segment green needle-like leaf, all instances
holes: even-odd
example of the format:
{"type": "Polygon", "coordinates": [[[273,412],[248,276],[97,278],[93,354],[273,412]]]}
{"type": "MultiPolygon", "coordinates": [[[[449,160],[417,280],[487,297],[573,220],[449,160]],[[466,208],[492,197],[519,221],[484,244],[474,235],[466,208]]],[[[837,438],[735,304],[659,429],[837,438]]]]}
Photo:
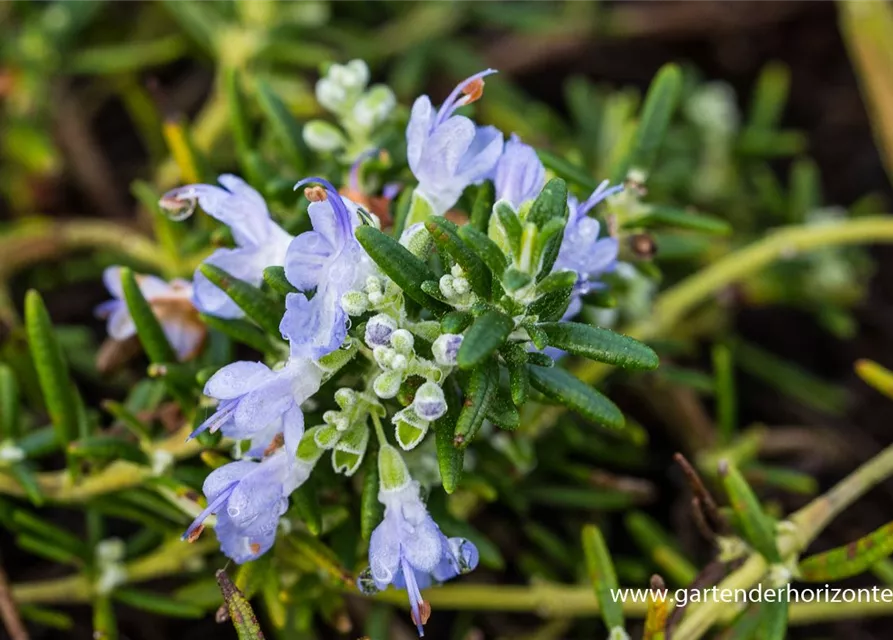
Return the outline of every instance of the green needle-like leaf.
{"type": "Polygon", "coordinates": [[[756,636],[761,640],[784,640],[787,636],[789,603],[783,595],[783,590],[779,588],[777,594],[779,597],[775,600],[767,600],[761,603],[759,607],[759,612],[760,622],[758,627],[756,636]]]}
{"type": "Polygon", "coordinates": [[[369,256],[412,300],[433,311],[442,312],[448,310],[444,304],[428,295],[422,288],[422,284],[427,281],[437,281],[436,277],[424,262],[417,258],[396,240],[378,230],[368,226],[361,226],[356,229],[356,237],[369,256]]]}
{"type": "Polygon", "coordinates": [[[588,418],[607,427],[619,429],[624,427],[625,421],[622,412],[606,397],[581,381],[566,370],[560,367],[545,368],[534,366],[528,366],[531,385],[546,396],[562,404],[588,418]]]}
{"type": "Polygon", "coordinates": [[[687,586],[691,584],[698,572],[697,568],[682,554],[670,535],[662,529],[658,523],[645,513],[635,511],[627,514],[625,520],[626,527],[635,542],[650,558],[660,570],[662,575],[681,586],[687,586]]]}
{"type": "Polygon", "coordinates": [[[461,226],[458,232],[459,236],[484,262],[496,278],[500,278],[508,265],[508,261],[503,253],[496,244],[484,233],[468,225],[461,226]]]}
{"type": "Polygon", "coordinates": [[[495,188],[492,181],[486,180],[481,185],[479,189],[473,205],[469,222],[469,227],[481,233],[486,234],[495,199],[495,188]]]}
{"type": "Polygon", "coordinates": [[[878,562],[893,553],[893,522],[889,522],[871,533],[857,540],[822,553],[811,556],[801,561],[799,565],[800,576],[803,580],[811,582],[829,582],[861,574],[878,562]]]}
{"type": "Polygon", "coordinates": [[[203,608],[191,603],[178,600],[163,594],[159,594],[132,588],[116,588],[112,594],[114,599],[137,609],[164,616],[180,618],[202,618],[206,613],[203,608]]]}
{"type": "Polygon", "coordinates": [[[653,167],[681,94],[683,81],[681,70],[675,64],[668,64],[661,68],[648,90],[630,154],[617,166],[613,174],[613,182],[618,183],[623,182],[631,170],[643,171],[647,175],[653,167]]]}
{"type": "Polygon", "coordinates": [[[454,444],[459,409],[458,404],[454,399],[455,394],[447,394],[448,410],[446,414],[434,422],[435,441],[438,464],[444,490],[449,494],[453,493],[458,486],[462,475],[464,459],[464,449],[457,448],[454,444]]]}
{"type": "Polygon", "coordinates": [[[177,358],[152,308],[143,295],[139,287],[136,275],[129,268],[122,268],[120,274],[123,293],[125,301],[136,328],[137,334],[150,361],[156,363],[175,362],[177,358]]]}
{"type": "Polygon", "coordinates": [[[506,315],[496,310],[490,310],[478,317],[467,331],[457,354],[457,361],[460,368],[465,369],[470,369],[482,363],[502,346],[514,328],[514,321],[506,315]]]}
{"type": "Polygon", "coordinates": [[[69,377],[68,369],[53,329],[48,312],[39,293],[31,289],[25,296],[25,323],[30,351],[46,406],[59,443],[64,446],[78,435],[79,429],[77,409],[76,391],[69,377]]]}
{"type": "Polygon", "coordinates": [[[541,323],[536,326],[546,333],[549,345],[579,356],[629,369],[639,369],[652,370],[658,367],[659,361],[658,357],[650,347],[634,339],[609,330],[580,323],[569,322],[541,323]]]}
{"type": "Polygon", "coordinates": [[[756,496],[738,469],[727,461],[720,461],[719,471],[724,488],[727,494],[732,508],[742,529],[743,534],[751,545],[770,562],[776,563],[781,561],[775,539],[773,521],[763,510],[756,496]]]}
{"type": "Polygon", "coordinates": [[[543,229],[549,221],[557,218],[564,219],[567,203],[567,186],[564,180],[560,178],[553,178],[545,185],[528,212],[526,221],[535,224],[539,229],[543,229]]]}
{"type": "Polygon", "coordinates": [[[19,411],[20,405],[18,384],[12,368],[0,362],[0,439],[10,438],[15,439],[20,435],[19,411]]]}
{"type": "Polygon", "coordinates": [[[230,338],[263,353],[268,353],[275,350],[274,342],[269,335],[260,329],[254,324],[243,319],[222,318],[206,314],[198,314],[202,321],[210,328],[219,331],[230,338]]]}
{"type": "Polygon", "coordinates": [[[298,291],[288,280],[285,275],[284,267],[280,266],[271,266],[264,269],[263,276],[265,282],[277,293],[284,296],[290,293],[297,293],[298,291]]]}
{"type": "Polygon", "coordinates": [[[232,582],[224,570],[218,570],[216,574],[217,581],[221,591],[239,640],[265,640],[250,604],[241,591],[232,582]]]}
{"type": "Polygon", "coordinates": [[[494,360],[490,360],[472,371],[464,388],[464,402],[457,420],[453,441],[453,445],[458,448],[466,448],[482,425],[498,388],[498,368],[494,360]]]}
{"type": "Polygon", "coordinates": [[[283,313],[282,307],[261,290],[229,274],[220,268],[204,262],[200,267],[200,271],[215,285],[222,290],[253,320],[268,334],[277,336],[281,335],[279,327],[283,313]]]}
{"type": "Polygon", "coordinates": [[[608,629],[624,628],[624,618],[622,608],[622,603],[612,596],[612,592],[617,590],[618,586],[617,578],[610,554],[602,534],[598,527],[594,525],[585,525],[582,531],[582,542],[586,565],[587,573],[600,606],[602,618],[608,629]]]}
{"type": "Polygon", "coordinates": [[[520,254],[522,231],[522,224],[517,214],[512,207],[507,201],[501,200],[494,205],[494,212],[504,232],[510,248],[513,255],[517,258],[520,254]]]}
{"type": "Polygon", "coordinates": [[[639,228],[671,227],[681,229],[687,229],[713,235],[728,235],[732,233],[732,226],[724,220],[707,215],[694,213],[686,210],[667,207],[653,207],[649,212],[641,216],[630,219],[623,225],[624,229],[639,228]]]}
{"type": "Polygon", "coordinates": [[[311,535],[318,536],[322,533],[322,513],[318,493],[315,489],[314,483],[308,480],[292,493],[291,499],[293,507],[311,535]]]}
{"type": "Polygon", "coordinates": [[[510,397],[500,390],[498,388],[486,410],[486,418],[492,423],[503,430],[513,431],[520,426],[520,414],[518,410],[510,397]]]}
{"type": "Polygon", "coordinates": [[[370,449],[367,453],[363,466],[364,470],[361,499],[361,533],[363,540],[369,540],[373,531],[381,521],[383,516],[383,506],[378,498],[379,490],[379,480],[377,448],[370,444],[370,449]]]}
{"type": "Polygon", "coordinates": [[[145,464],[148,460],[147,456],[138,445],[116,436],[104,436],[93,436],[72,442],[68,446],[68,454],[75,458],[93,460],[109,460],[120,459],[145,464]]]}

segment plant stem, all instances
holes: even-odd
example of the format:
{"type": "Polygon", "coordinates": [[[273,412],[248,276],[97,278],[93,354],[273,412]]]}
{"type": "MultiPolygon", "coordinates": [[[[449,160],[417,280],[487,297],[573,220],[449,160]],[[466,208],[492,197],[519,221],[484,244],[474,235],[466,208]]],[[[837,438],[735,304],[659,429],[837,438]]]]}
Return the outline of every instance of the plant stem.
{"type": "Polygon", "coordinates": [[[386,438],[380,418],[374,411],[370,411],[369,415],[371,416],[374,426],[379,445],[383,446],[388,444],[387,438],[386,438]]]}
{"type": "Polygon", "coordinates": [[[796,539],[791,542],[790,552],[798,553],[803,551],[829,523],[832,519],[876,485],[893,475],[893,445],[890,445],[824,494],[820,496],[791,516],[789,520],[796,525],[796,539]]]}
{"type": "MultiPolygon", "coordinates": [[[[523,586],[452,584],[428,589],[423,592],[424,599],[436,610],[523,612],[534,613],[545,618],[593,617],[599,614],[600,606],[589,585],[558,585],[542,584],[523,586]]],[[[802,625],[831,620],[849,619],[870,616],[893,616],[893,604],[881,602],[829,603],[825,602],[795,603],[790,606],[790,624],[802,625]]],[[[765,572],[765,564],[760,557],[754,556],[721,584],[729,588],[750,588],[765,572]]],[[[405,593],[397,590],[388,590],[375,595],[376,600],[397,605],[409,606],[405,593]]],[[[644,602],[632,602],[629,597],[622,606],[625,615],[632,617],[644,617],[648,605],[644,602]]],[[[729,622],[739,611],[728,604],[720,603],[718,621],[729,622]]],[[[674,635],[689,640],[700,636],[683,635],[681,626],[674,635]]],[[[698,611],[706,609],[703,605],[698,611]]]]}
{"type": "MultiPolygon", "coordinates": [[[[783,559],[802,552],[833,518],[874,486],[893,475],[893,445],[891,445],[861,466],[822,496],[817,498],[794,514],[789,519],[794,525],[792,530],[778,536],[779,551],[783,559]]],[[[711,601],[691,609],[676,631],[677,636],[686,640],[698,640],[715,622],[729,619],[735,612],[727,603],[711,601]]],[[[752,554],[742,566],[718,585],[719,589],[751,588],[764,577],[768,567],[764,558],[757,554],[752,554]]],[[[826,619],[838,612],[843,616],[842,609],[846,603],[812,603],[824,605],[807,609],[826,619]],[[825,611],[830,604],[832,611],[825,611]]],[[[882,602],[865,610],[893,613],[893,606],[882,602]]],[[[812,622],[809,618],[800,612],[802,622],[812,622]]],[[[791,608],[792,620],[795,608],[793,604],[791,608]]],[[[867,603],[849,603],[865,606],[867,603]]]]}
{"type": "MultiPolygon", "coordinates": [[[[209,537],[190,544],[180,540],[171,540],[161,545],[154,551],[126,565],[127,583],[132,584],[151,580],[168,575],[178,575],[183,573],[184,565],[189,558],[196,557],[217,548],[217,542],[209,537]]],[[[86,603],[92,601],[94,594],[93,586],[85,575],[80,574],[56,579],[19,584],[12,587],[12,594],[18,604],[54,603],[86,603]]]]}
{"type": "Polygon", "coordinates": [[[6,573],[2,566],[0,566],[0,618],[2,618],[3,624],[11,640],[29,640],[29,635],[21,619],[16,602],[12,595],[6,573]]]}
{"type": "MultiPolygon", "coordinates": [[[[36,477],[41,491],[49,501],[69,504],[83,502],[95,496],[141,485],[154,474],[151,468],[120,460],[112,463],[98,474],[86,477],[74,484],[69,473],[65,471],[38,473],[36,477]]],[[[171,454],[176,459],[186,458],[197,454],[202,450],[197,440],[186,441],[189,429],[185,428],[157,444],[154,449],[171,454]]],[[[25,497],[25,492],[19,483],[9,475],[0,474],[0,494],[25,497]]]]}
{"type": "Polygon", "coordinates": [[[39,261],[52,258],[56,259],[62,254],[88,248],[111,250],[125,255],[138,263],[165,273],[170,266],[160,248],[153,242],[131,227],[104,220],[81,219],[60,223],[56,221],[33,220],[13,225],[0,240],[0,280],[5,279],[19,269],[39,261]]]}
{"type": "MultiPolygon", "coordinates": [[[[831,246],[893,242],[893,216],[871,216],[832,223],[784,227],[749,245],[732,253],[668,289],[658,296],[648,320],[637,323],[622,330],[627,335],[645,341],[669,334],[692,310],[725,288],[758,272],[777,261],[798,253],[831,246]]],[[[528,433],[535,434],[552,425],[566,409],[562,405],[534,407],[532,412],[521,421],[528,433]]],[[[605,377],[611,370],[610,366],[585,359],[569,369],[585,383],[593,384],[605,377]]]]}

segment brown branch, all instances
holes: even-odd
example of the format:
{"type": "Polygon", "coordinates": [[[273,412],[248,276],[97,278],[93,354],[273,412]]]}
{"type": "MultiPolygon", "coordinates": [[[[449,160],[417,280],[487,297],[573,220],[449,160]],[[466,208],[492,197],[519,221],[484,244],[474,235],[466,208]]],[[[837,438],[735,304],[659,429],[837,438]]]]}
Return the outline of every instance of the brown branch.
{"type": "Polygon", "coordinates": [[[13,598],[9,583],[8,578],[1,564],[0,566],[0,616],[11,640],[29,640],[29,635],[25,627],[19,614],[17,606],[13,598]]]}

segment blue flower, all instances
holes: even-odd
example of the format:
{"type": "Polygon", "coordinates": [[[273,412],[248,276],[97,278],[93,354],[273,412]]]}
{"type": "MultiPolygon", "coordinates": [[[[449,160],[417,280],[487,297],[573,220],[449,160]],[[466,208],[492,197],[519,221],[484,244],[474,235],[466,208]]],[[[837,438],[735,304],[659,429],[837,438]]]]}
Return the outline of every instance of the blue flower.
{"type": "MultiPolygon", "coordinates": [[[[169,283],[155,276],[141,274],[136,276],[139,288],[158,319],[167,338],[176,353],[179,360],[184,361],[195,357],[201,348],[206,335],[206,329],[192,303],[193,287],[190,282],[178,278],[169,283]]],[[[123,297],[120,272],[120,266],[107,267],[103,274],[104,284],[113,298],[97,306],[95,310],[97,317],[107,320],[107,332],[113,340],[126,340],[136,334],[136,328],[123,297]]]]}
{"type": "Polygon", "coordinates": [[[505,200],[511,203],[516,210],[526,201],[535,199],[541,191],[545,181],[545,168],[533,148],[521,142],[517,135],[513,134],[505,145],[503,152],[496,165],[493,174],[496,196],[496,200],[505,200]]]}
{"type": "Polygon", "coordinates": [[[483,91],[483,77],[496,72],[489,68],[459,83],[436,113],[428,96],[421,96],[414,102],[406,132],[408,163],[418,182],[417,193],[423,195],[437,213],[441,215],[454,205],[466,187],[484,179],[489,175],[502,153],[503,139],[501,132],[494,127],[478,127],[467,117],[454,115],[455,110],[479,99],[483,91]]]}
{"type": "MultiPolygon", "coordinates": [[[[226,271],[233,276],[255,285],[260,285],[265,267],[282,265],[291,236],[272,220],[263,197],[240,178],[224,173],[218,179],[223,188],[211,185],[199,184],[184,186],[170,191],[163,196],[162,203],[174,201],[198,202],[205,212],[230,227],[237,248],[220,248],[213,253],[204,261],[226,271]]],[[[225,318],[241,317],[244,313],[224,292],[209,281],[200,271],[196,271],[194,278],[194,303],[202,312],[225,318]]]]}
{"type": "Polygon", "coordinates": [[[372,264],[354,235],[354,229],[360,222],[357,205],[349,200],[342,198],[331,184],[319,178],[309,178],[298,183],[296,188],[309,182],[317,182],[325,186],[325,190],[308,190],[307,195],[314,199],[307,208],[314,229],[298,235],[289,245],[285,259],[285,274],[291,284],[305,292],[316,291],[311,299],[304,293],[289,294],[286,299],[286,310],[280,325],[280,331],[289,341],[292,356],[318,358],[338,348],[346,335],[347,315],[342,308],[341,299],[344,293],[361,284],[372,269],[372,264]]]}
{"type": "Polygon", "coordinates": [[[247,455],[260,458],[277,434],[283,434],[285,449],[293,459],[304,430],[304,418],[300,405],[319,389],[322,371],[310,360],[291,358],[282,369],[274,371],[260,362],[235,362],[220,369],[205,383],[204,394],[220,401],[216,411],[189,436],[194,437],[206,430],[213,433],[219,430],[225,435],[234,439],[251,439],[251,447],[247,455]]]}
{"type": "Polygon", "coordinates": [[[599,281],[602,276],[613,271],[617,263],[619,245],[616,238],[610,237],[599,238],[601,226],[597,220],[588,216],[588,212],[601,201],[623,189],[621,185],[608,187],[608,181],[603,181],[587,200],[579,204],[573,197],[569,198],[570,215],[564,231],[562,243],[553,270],[572,270],[579,274],[569,307],[565,314],[565,320],[579,313],[582,306],[581,297],[594,290],[601,290],[605,285],[599,281]]]}
{"type": "MultiPolygon", "coordinates": [[[[423,626],[431,609],[423,600],[420,591],[435,582],[442,582],[473,570],[478,564],[478,551],[472,543],[462,538],[446,538],[428,513],[419,496],[419,484],[411,480],[401,488],[394,490],[380,490],[379,499],[385,506],[384,519],[372,533],[369,549],[370,575],[376,589],[385,589],[390,583],[399,589],[406,589],[410,602],[413,621],[417,626],[420,636],[424,635],[423,626]]],[[[361,579],[360,588],[366,588],[361,579]]]]}
{"type": "Polygon", "coordinates": [[[239,564],[255,559],[271,548],[274,542],[280,516],[287,510],[288,496],[309,477],[312,465],[298,460],[293,464],[288,463],[295,458],[282,449],[260,462],[242,460],[227,464],[211,472],[203,483],[203,491],[209,504],[196,518],[182,537],[192,540],[200,533],[204,520],[213,513],[217,516],[215,531],[224,554],[239,564]]]}

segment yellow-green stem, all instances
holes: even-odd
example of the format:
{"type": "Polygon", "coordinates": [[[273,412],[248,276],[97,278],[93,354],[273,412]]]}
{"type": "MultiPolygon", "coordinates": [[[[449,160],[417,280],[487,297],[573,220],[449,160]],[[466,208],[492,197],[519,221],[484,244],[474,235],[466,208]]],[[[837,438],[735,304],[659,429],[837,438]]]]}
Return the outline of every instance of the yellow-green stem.
{"type": "MultiPolygon", "coordinates": [[[[73,481],[69,473],[65,471],[37,473],[37,483],[48,501],[68,504],[83,502],[92,497],[128,488],[142,485],[144,481],[152,477],[153,473],[151,468],[120,460],[112,463],[98,474],[73,481]]],[[[196,455],[201,451],[201,447],[196,440],[186,440],[189,430],[185,428],[154,446],[154,450],[170,454],[176,460],[196,455]]],[[[12,476],[0,474],[0,493],[15,496],[24,497],[25,493],[21,486],[12,476]]]]}
{"type": "MultiPolygon", "coordinates": [[[[694,309],[727,287],[757,273],[771,264],[786,257],[828,246],[893,242],[893,216],[871,216],[851,220],[817,225],[785,227],[772,232],[764,238],[732,253],[684,280],[659,295],[648,320],[623,328],[622,332],[635,338],[646,341],[668,334],[694,309]]],[[[522,423],[527,431],[534,434],[553,424],[565,410],[562,406],[543,406],[536,408],[522,423]]],[[[571,366],[571,371],[584,382],[595,384],[612,370],[608,365],[587,360],[571,366]]]]}
{"type": "Polygon", "coordinates": [[[7,228],[0,240],[0,280],[4,280],[19,269],[42,260],[55,259],[64,254],[83,249],[104,249],[124,254],[136,262],[166,274],[169,265],[159,246],[131,227],[103,220],[84,219],[61,222],[44,219],[32,219],[27,222],[19,223],[7,228]]]}
{"type": "MultiPolygon", "coordinates": [[[[190,544],[178,539],[167,542],[151,553],[126,565],[127,584],[132,584],[147,581],[164,576],[182,574],[187,560],[217,548],[217,542],[213,538],[207,537],[190,544]]],[[[93,585],[86,576],[80,574],[56,579],[14,585],[12,589],[13,597],[18,604],[54,603],[54,604],[91,602],[95,594],[93,585]]]]}

